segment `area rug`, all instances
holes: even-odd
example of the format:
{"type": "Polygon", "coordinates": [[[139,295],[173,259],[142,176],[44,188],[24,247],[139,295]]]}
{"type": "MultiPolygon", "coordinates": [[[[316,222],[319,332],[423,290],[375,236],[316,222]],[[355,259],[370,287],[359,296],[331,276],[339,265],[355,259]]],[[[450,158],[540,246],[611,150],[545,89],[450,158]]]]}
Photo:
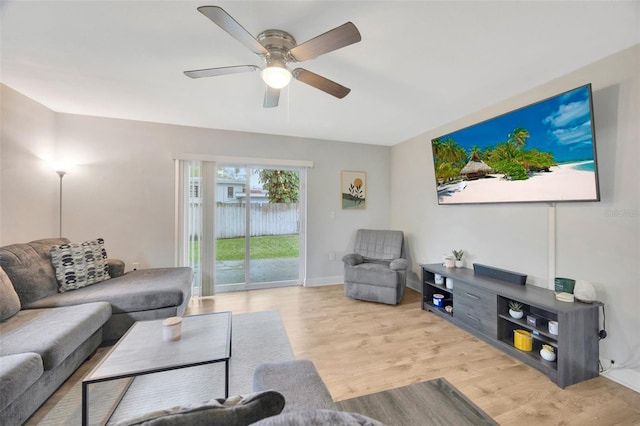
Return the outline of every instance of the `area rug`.
{"type": "MultiPolygon", "coordinates": [[[[109,423],[115,422],[137,416],[149,411],[224,397],[224,363],[213,364],[141,376],[135,379],[129,388],[109,423]]],[[[230,364],[230,395],[246,394],[252,391],[253,372],[258,365],[265,362],[280,362],[294,359],[293,351],[279,314],[276,310],[233,315],[232,326],[232,356],[230,364]]],[[[39,424],[44,426],[81,425],[81,381],[77,381],[72,388],[46,416],[39,424]]],[[[90,424],[103,424],[113,402],[126,386],[126,380],[94,384],[91,388],[89,404],[91,419],[90,424]]]]}
{"type": "Polygon", "coordinates": [[[406,426],[439,425],[459,426],[468,425],[499,425],[445,379],[439,378],[434,380],[418,383],[398,388],[338,402],[339,410],[358,413],[371,417],[389,426],[398,425],[406,426]]]}

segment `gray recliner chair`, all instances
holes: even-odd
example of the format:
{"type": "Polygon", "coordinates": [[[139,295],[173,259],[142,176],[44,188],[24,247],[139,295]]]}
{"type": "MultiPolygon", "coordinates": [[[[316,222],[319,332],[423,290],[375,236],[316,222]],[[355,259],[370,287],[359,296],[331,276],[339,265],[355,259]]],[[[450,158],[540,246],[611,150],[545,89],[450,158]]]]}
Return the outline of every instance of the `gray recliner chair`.
{"type": "Polygon", "coordinates": [[[401,302],[406,284],[406,271],[408,267],[408,262],[405,257],[404,246],[404,236],[402,231],[358,229],[356,235],[354,252],[343,257],[345,275],[344,280],[344,291],[346,296],[355,299],[391,304],[397,304],[401,302]]]}

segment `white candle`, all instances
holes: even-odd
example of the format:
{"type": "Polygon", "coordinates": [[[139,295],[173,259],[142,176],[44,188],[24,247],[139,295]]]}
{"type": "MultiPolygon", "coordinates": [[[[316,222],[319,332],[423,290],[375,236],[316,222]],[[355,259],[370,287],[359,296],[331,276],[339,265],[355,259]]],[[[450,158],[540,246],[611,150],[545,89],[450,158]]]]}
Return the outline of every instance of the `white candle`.
{"type": "Polygon", "coordinates": [[[182,319],[179,317],[171,317],[164,320],[162,324],[163,325],[162,329],[163,341],[175,341],[180,339],[181,335],[181,325],[182,319]]]}

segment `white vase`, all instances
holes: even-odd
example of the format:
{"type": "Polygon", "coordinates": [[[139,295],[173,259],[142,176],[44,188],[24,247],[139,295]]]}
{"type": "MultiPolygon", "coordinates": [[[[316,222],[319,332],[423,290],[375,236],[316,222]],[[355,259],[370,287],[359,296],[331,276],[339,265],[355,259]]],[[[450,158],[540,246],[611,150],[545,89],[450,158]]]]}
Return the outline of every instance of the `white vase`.
{"type": "Polygon", "coordinates": [[[548,361],[555,361],[556,357],[556,356],[555,352],[547,350],[548,349],[543,348],[540,350],[540,354],[542,358],[548,361]]]}
{"type": "Polygon", "coordinates": [[[465,265],[464,264],[463,260],[456,260],[455,263],[455,267],[457,268],[461,268],[465,265]]]}
{"type": "Polygon", "coordinates": [[[511,309],[509,309],[509,312],[510,316],[516,319],[519,319],[523,317],[524,313],[523,311],[515,311],[511,309]]]}

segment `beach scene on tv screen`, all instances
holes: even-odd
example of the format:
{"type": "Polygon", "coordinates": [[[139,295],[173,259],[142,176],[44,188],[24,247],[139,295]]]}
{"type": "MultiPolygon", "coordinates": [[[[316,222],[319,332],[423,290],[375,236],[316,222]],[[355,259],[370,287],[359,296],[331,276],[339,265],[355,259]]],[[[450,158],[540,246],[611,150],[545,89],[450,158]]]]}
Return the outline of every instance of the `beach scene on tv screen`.
{"type": "Polygon", "coordinates": [[[590,87],[587,85],[432,140],[432,147],[439,204],[511,202],[592,201],[598,198],[590,87]]]}

